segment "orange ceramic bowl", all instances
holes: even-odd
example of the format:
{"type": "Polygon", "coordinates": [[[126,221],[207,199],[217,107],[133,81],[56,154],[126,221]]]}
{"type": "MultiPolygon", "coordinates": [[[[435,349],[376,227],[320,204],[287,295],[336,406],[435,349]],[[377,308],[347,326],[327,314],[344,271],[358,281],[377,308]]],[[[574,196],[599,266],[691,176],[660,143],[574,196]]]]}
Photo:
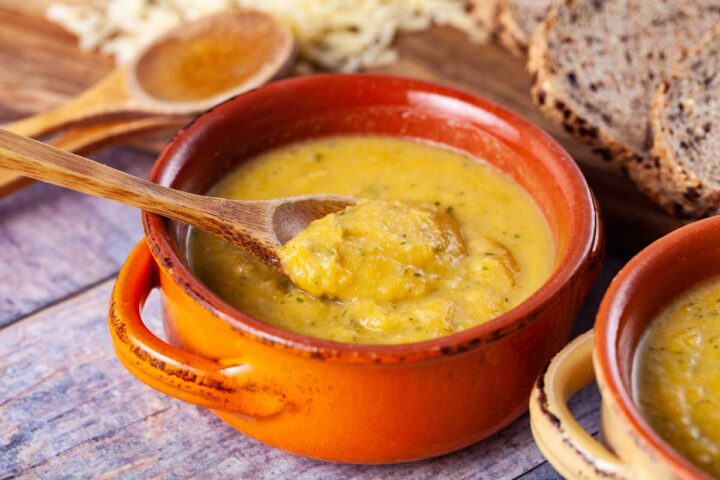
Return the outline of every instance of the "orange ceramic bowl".
{"type": "Polygon", "coordinates": [[[508,313],[477,327],[431,341],[389,346],[347,344],[306,337],[273,327],[232,308],[194,277],[184,258],[188,227],[149,213],[142,215],[147,239],[136,248],[119,274],[110,309],[110,326],[114,347],[122,363],[142,381],[167,394],[209,408],[240,431],[267,444],[305,456],[332,461],[360,463],[384,463],[410,461],[443,454],[474,443],[498,431],[525,411],[532,384],[547,360],[567,342],[573,319],[597,272],[603,248],[599,217],[590,191],[574,161],[549,136],[519,116],[484,99],[429,83],[386,76],[360,75],[318,75],[277,82],[232,99],[195,119],[164,149],[149,177],[154,182],[186,191],[205,192],[236,165],[269,148],[314,137],[344,134],[375,134],[422,139],[454,148],[484,159],[504,171],[530,192],[548,219],[556,244],[557,267],[549,280],[534,295],[508,313]],[[167,343],[152,335],[143,325],[139,311],[149,291],[161,287],[167,343]]]}

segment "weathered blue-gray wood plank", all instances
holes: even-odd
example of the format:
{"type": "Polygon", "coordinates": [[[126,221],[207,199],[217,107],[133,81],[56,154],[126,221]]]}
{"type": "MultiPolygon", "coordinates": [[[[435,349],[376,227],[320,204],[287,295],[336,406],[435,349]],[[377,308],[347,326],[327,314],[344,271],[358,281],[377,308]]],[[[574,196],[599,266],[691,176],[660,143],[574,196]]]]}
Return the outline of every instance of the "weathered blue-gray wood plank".
{"type": "Polygon", "coordinates": [[[539,465],[532,470],[523,474],[515,479],[518,480],[562,480],[563,477],[559,475],[559,473],[553,469],[551,465],[547,463],[544,463],[539,465]]]}
{"type": "MultiPolygon", "coordinates": [[[[142,236],[139,211],[114,202],[94,198],[48,185],[39,183],[0,200],[0,327],[49,304],[115,275],[130,250],[142,236]]],[[[145,176],[153,160],[153,155],[127,149],[106,151],[97,158],[102,162],[140,176],[145,176]]]]}

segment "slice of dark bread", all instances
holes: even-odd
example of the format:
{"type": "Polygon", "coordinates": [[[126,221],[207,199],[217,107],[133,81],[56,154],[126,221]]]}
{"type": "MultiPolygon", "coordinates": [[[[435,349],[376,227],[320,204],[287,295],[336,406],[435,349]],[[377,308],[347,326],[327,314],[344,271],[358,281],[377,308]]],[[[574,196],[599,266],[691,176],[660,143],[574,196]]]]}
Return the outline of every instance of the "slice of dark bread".
{"type": "Polygon", "coordinates": [[[532,94],[535,101],[548,116],[558,121],[571,134],[588,143],[598,145],[597,151],[606,159],[617,163],[630,174],[650,168],[647,139],[651,99],[659,83],[681,56],[685,47],[697,44],[720,16],[720,0],[563,0],[548,15],[535,32],[531,40],[528,66],[533,78],[532,94]]]}
{"type": "Polygon", "coordinates": [[[651,124],[652,138],[652,170],[657,170],[642,178],[643,184],[654,199],[670,212],[678,216],[695,218],[717,214],[720,210],[720,111],[720,28],[716,27],[704,42],[690,50],[658,88],[652,106],[651,124]]]}
{"type": "Polygon", "coordinates": [[[501,44],[518,56],[523,56],[527,54],[530,37],[538,25],[544,20],[551,8],[559,0],[502,0],[500,5],[498,18],[499,28],[498,37],[501,44]]]}

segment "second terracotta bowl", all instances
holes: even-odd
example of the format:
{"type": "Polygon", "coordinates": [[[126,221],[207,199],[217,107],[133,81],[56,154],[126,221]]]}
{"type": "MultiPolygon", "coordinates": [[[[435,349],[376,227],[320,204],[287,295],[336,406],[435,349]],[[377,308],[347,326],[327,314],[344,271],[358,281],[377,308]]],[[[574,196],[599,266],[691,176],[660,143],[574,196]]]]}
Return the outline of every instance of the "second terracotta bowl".
{"type": "Polygon", "coordinates": [[[150,178],[160,184],[192,192],[204,192],[240,163],[270,148],[319,136],[367,134],[414,138],[452,147],[486,161],[512,177],[532,195],[548,220],[556,245],[556,267],[551,277],[535,294],[506,314],[469,330],[429,341],[393,346],[353,345],[310,338],[275,328],[230,307],[196,278],[185,262],[188,227],[148,213],[143,215],[146,239],[131,255],[117,280],[109,316],[113,345],[121,361],[137,377],[162,392],[211,409],[237,429],[265,443],[294,453],[325,460],[360,463],[386,463],[416,460],[446,453],[479,441],[507,425],[525,411],[530,390],[544,363],[567,342],[573,319],[598,270],[603,245],[598,214],[591,194],[575,162],[547,135],[514,113],[481,98],[430,83],[384,76],[356,75],[309,76],[278,82],[232,99],[200,117],[178,134],[157,161],[150,178]],[[149,291],[161,287],[167,343],[145,329],[139,311],[149,291]]]}
{"type": "Polygon", "coordinates": [[[634,402],[632,392],[632,367],[639,341],[657,314],[675,297],[688,288],[720,273],[720,216],[688,225],[655,242],[630,261],[614,279],[601,304],[594,330],[576,339],[554,358],[534,389],[530,407],[533,434],[542,451],[556,469],[568,478],[661,480],[666,479],[707,479],[711,478],[680,455],[655,433],[634,402]],[[609,448],[590,437],[572,416],[566,404],[568,398],[593,379],[594,374],[602,396],[601,433],[609,448]]]}

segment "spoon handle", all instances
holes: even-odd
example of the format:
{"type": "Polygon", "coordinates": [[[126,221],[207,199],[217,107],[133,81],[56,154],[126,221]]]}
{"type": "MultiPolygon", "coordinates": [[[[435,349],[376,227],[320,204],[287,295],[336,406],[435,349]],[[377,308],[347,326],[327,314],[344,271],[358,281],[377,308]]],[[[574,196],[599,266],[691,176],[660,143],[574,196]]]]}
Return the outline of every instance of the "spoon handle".
{"type": "Polygon", "coordinates": [[[55,108],[2,126],[5,129],[24,136],[34,138],[55,132],[67,126],[103,117],[137,115],[139,112],[132,112],[132,96],[126,83],[127,67],[120,67],[93,86],[68,102],[55,108]]]}
{"type": "Polygon", "coordinates": [[[276,260],[275,250],[280,244],[267,220],[277,205],[277,201],[234,201],[184,192],[155,184],[77,155],[63,151],[37,141],[0,129],[0,168],[13,169],[29,177],[95,196],[114,200],[187,223],[226,239],[244,248],[250,253],[267,262],[276,260]]]}
{"type": "MultiPolygon", "coordinates": [[[[153,134],[174,132],[190,119],[186,117],[152,116],[133,120],[124,120],[106,121],[92,125],[71,127],[51,139],[47,143],[57,148],[79,154],[84,155],[124,141],[136,141],[153,134]]],[[[0,170],[0,197],[10,194],[32,183],[32,179],[27,178],[15,171],[9,170],[0,170]]]]}

